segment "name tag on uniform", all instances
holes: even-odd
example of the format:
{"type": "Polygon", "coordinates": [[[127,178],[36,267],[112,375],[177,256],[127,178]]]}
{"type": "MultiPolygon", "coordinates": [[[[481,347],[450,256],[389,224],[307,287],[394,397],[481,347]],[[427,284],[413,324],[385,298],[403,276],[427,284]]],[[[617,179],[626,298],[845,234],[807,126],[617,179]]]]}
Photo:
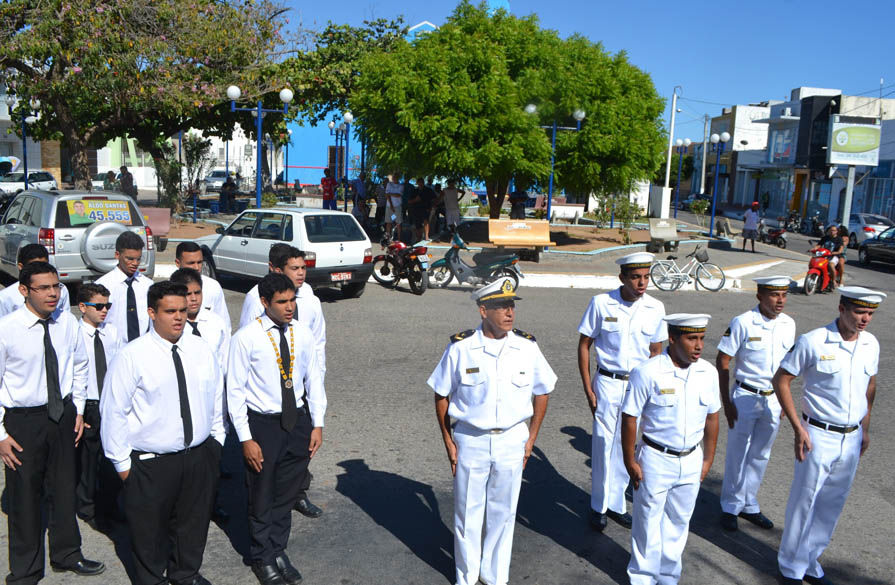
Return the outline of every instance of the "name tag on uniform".
{"type": "Polygon", "coordinates": [[[673,388],[669,388],[671,389],[660,389],[659,392],[660,395],[671,395],[675,394],[676,390],[673,388]]]}
{"type": "Polygon", "coordinates": [[[467,368],[466,370],[466,374],[471,374],[480,372],[478,367],[473,367],[475,368],[467,368]]]}
{"type": "Polygon", "coordinates": [[[750,342],[756,341],[760,341],[763,339],[760,337],[749,337],[748,340],[750,342]]]}
{"type": "Polygon", "coordinates": [[[606,322],[617,322],[619,318],[615,317],[607,317],[603,319],[606,322]]]}
{"type": "Polygon", "coordinates": [[[820,358],[821,361],[832,361],[836,359],[836,355],[821,355],[820,358]]]}

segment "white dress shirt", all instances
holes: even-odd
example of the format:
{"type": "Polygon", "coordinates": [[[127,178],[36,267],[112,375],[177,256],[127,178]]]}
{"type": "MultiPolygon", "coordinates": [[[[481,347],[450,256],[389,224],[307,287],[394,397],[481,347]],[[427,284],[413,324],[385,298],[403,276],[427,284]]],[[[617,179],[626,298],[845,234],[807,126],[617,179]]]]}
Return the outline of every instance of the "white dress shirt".
{"type": "Polygon", "coordinates": [[[637,367],[632,371],[622,408],[623,413],[640,418],[640,427],[644,435],[666,447],[677,450],[684,450],[694,447],[702,440],[707,415],[717,412],[721,407],[717,370],[703,358],[685,368],[679,368],[672,362],[667,350],[637,367]]]}
{"type": "MultiPolygon", "coordinates": [[[[127,312],[127,295],[128,287],[126,282],[128,278],[118,266],[108,273],[97,279],[96,283],[105,286],[110,292],[109,300],[112,304],[105,321],[114,326],[123,342],[128,343],[127,312]]],[[[135,296],[140,335],[146,334],[150,327],[150,319],[147,312],[148,305],[147,294],[153,280],[138,271],[134,274],[133,288],[135,296]]]]}
{"type": "Polygon", "coordinates": [[[813,330],[799,337],[793,349],[783,360],[780,367],[795,376],[803,375],[802,412],[810,417],[829,424],[851,426],[859,424],[867,413],[868,407],[866,394],[870,378],[878,373],[879,344],[875,336],[866,331],[860,332],[857,341],[844,342],[838,330],[837,320],[827,326],[813,330]]]}
{"type": "MultiPolygon", "coordinates": [[[[8,437],[2,422],[6,408],[42,406],[48,404],[48,395],[44,354],[44,329],[35,313],[26,307],[0,318],[0,441],[8,437]]],[[[85,406],[88,369],[88,358],[79,334],[77,319],[69,312],[63,312],[58,319],[51,316],[48,326],[52,343],[57,357],[62,399],[71,394],[78,414],[83,414],[85,406]]]]}
{"type": "Polygon", "coordinates": [[[554,389],[557,378],[535,342],[510,331],[502,341],[486,338],[480,327],[469,336],[449,344],[427,383],[438,395],[448,397],[450,401],[448,415],[481,430],[508,429],[531,417],[533,413],[532,396],[548,394],[554,389]]]}
{"type": "MultiPolygon", "coordinates": [[[[281,375],[277,361],[277,355],[280,345],[279,331],[273,321],[265,314],[238,331],[231,339],[227,384],[227,398],[230,415],[239,440],[243,442],[252,438],[248,423],[247,409],[264,414],[282,413],[281,375]],[[268,335],[268,330],[273,337],[273,344],[268,335]]],[[[323,427],[327,402],[313,336],[308,327],[294,320],[289,324],[294,336],[292,362],[295,399],[299,408],[307,401],[313,427],[323,427]]],[[[287,344],[290,335],[286,332],[287,344]]]]}
{"type": "Polygon", "coordinates": [[[184,331],[175,345],[160,337],[153,328],[149,333],[124,346],[113,360],[106,376],[100,404],[102,442],[106,456],[120,473],[131,468],[131,452],[134,450],[158,454],[178,452],[185,448],[183,421],[180,414],[180,398],[172,348],[176,345],[184,368],[192,423],[193,437],[190,447],[198,446],[211,436],[223,446],[225,438],[223,419],[223,378],[214,355],[206,342],[184,331]]]}
{"type": "Polygon", "coordinates": [[[87,400],[99,400],[100,394],[97,384],[95,346],[95,335],[99,335],[104,350],[106,361],[106,374],[114,357],[124,344],[113,326],[103,322],[97,329],[82,319],[79,322],[79,331],[81,339],[88,357],[87,396],[87,400]]]}
{"type": "MultiPolygon", "coordinates": [[[[308,283],[303,283],[296,292],[296,320],[304,324],[311,330],[316,342],[318,364],[321,369],[321,374],[325,374],[326,368],[325,348],[326,340],[326,327],[321,304],[318,297],[314,293],[312,288],[308,283]]],[[[240,329],[259,317],[265,312],[260,299],[258,284],[246,293],[239,324],[240,329]]]]}
{"type": "MultiPolygon", "coordinates": [[[[223,376],[227,375],[227,367],[229,352],[229,346],[231,337],[229,324],[225,324],[219,316],[202,306],[195,321],[197,327],[202,339],[206,341],[218,360],[223,376]]],[[[193,330],[191,324],[186,324],[183,333],[193,335],[193,330]]]]}
{"type": "MultiPolygon", "coordinates": [[[[0,290],[0,318],[20,308],[24,307],[24,297],[19,290],[19,282],[16,282],[0,290]]],[[[70,310],[70,296],[67,287],[63,285],[60,290],[60,294],[57,306],[53,313],[53,317],[57,319],[61,313],[70,310]]]]}
{"type": "Polygon", "coordinates": [[[620,288],[593,297],[584,314],[578,328],[579,333],[593,338],[597,365],[616,374],[627,374],[635,367],[650,358],[649,344],[667,341],[667,327],[663,319],[665,315],[664,304],[646,293],[634,303],[623,300],[620,288]]]}
{"type": "Polygon", "coordinates": [[[772,386],[771,381],[785,355],[794,346],[796,327],[794,320],[786,314],[780,314],[774,319],[765,318],[757,306],[750,311],[734,317],[718,345],[718,350],[728,355],[736,358],[734,373],[735,379],[761,390],[770,390],[772,386]]]}
{"type": "Polygon", "coordinates": [[[232,330],[232,324],[231,319],[222,288],[218,281],[203,274],[201,276],[202,281],[203,307],[218,315],[226,326],[228,333],[232,330]]]}

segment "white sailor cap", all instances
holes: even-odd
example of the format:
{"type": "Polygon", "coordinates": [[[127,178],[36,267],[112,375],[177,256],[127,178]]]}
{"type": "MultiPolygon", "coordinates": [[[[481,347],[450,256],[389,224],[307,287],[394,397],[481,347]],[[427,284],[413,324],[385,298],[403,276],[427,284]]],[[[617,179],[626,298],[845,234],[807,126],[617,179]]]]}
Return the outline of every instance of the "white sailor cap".
{"type": "Polygon", "coordinates": [[[707,314],[700,314],[679,313],[667,315],[664,318],[668,327],[685,333],[700,333],[705,331],[709,320],[711,316],[707,314]]]}
{"type": "Polygon", "coordinates": [[[887,296],[885,293],[868,289],[863,287],[855,286],[841,286],[839,289],[842,299],[860,307],[873,308],[877,308],[887,296]]]}
{"type": "Polygon", "coordinates": [[[638,252],[636,253],[630,254],[617,259],[615,262],[620,266],[634,269],[645,268],[650,268],[654,259],[654,255],[646,252],[638,252]]]}
{"type": "Polygon", "coordinates": [[[522,300],[515,293],[515,281],[510,278],[500,278],[493,282],[480,288],[472,293],[471,298],[479,304],[512,300],[522,300]]]}
{"type": "Polygon", "coordinates": [[[761,290],[774,291],[788,291],[791,285],[794,281],[788,276],[772,276],[768,277],[761,277],[753,279],[753,280],[761,290]]]}

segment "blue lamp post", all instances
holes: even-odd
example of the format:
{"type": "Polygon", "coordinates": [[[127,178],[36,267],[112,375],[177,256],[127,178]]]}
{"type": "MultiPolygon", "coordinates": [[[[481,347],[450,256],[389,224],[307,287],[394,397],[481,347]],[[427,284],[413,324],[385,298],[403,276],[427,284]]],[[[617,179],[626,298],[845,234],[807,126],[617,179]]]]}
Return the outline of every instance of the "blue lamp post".
{"type": "Polygon", "coordinates": [[[287,128],[287,140],[285,146],[284,178],[284,185],[288,194],[289,184],[288,180],[289,158],[289,147],[291,140],[292,130],[287,128]]]}
{"type": "Polygon", "coordinates": [[[257,144],[256,163],[256,206],[261,208],[262,190],[262,161],[263,117],[265,113],[288,113],[288,107],[294,96],[293,92],[288,88],[282,89],[279,94],[279,98],[284,105],[282,110],[278,109],[264,109],[262,102],[259,98],[256,107],[250,108],[236,108],[236,102],[241,96],[241,89],[234,85],[227,88],[227,96],[231,102],[231,112],[242,111],[252,112],[256,117],[256,140],[257,144]]]}
{"type": "Polygon", "coordinates": [[[724,150],[725,145],[731,138],[730,134],[726,132],[722,132],[721,134],[713,133],[710,138],[712,144],[712,148],[716,151],[716,161],[714,169],[714,173],[712,199],[711,213],[709,233],[709,238],[713,237],[713,230],[715,215],[718,181],[720,170],[720,157],[724,150]]]}
{"type": "MultiPolygon", "coordinates": [[[[344,129],[344,134],[343,138],[345,151],[345,179],[347,180],[350,174],[350,160],[349,153],[351,124],[354,119],[353,115],[349,110],[343,113],[344,129]]],[[[346,191],[344,201],[344,211],[348,212],[348,195],[346,191]]],[[[337,177],[338,184],[341,184],[341,180],[337,177]]]]}
{"type": "MultiPolygon", "coordinates": [[[[548,188],[547,211],[547,220],[550,221],[551,215],[552,200],[554,185],[554,173],[555,159],[556,137],[558,130],[580,131],[582,122],[586,115],[585,111],[581,109],[576,109],[572,115],[576,122],[576,127],[568,127],[558,126],[555,117],[551,126],[539,126],[544,129],[551,129],[551,169],[548,188]]],[[[537,111],[537,106],[534,104],[529,104],[524,108],[527,114],[534,115],[537,111]]]]}
{"type": "Polygon", "coordinates": [[[679,156],[679,164],[675,193],[674,217],[676,220],[678,209],[678,203],[679,199],[682,165],[684,154],[686,154],[692,141],[688,138],[683,140],[677,139],[675,142],[677,149],[676,149],[679,156]]]}
{"type": "MultiPolygon", "coordinates": [[[[34,98],[29,101],[30,111],[23,112],[22,121],[22,149],[23,173],[24,191],[29,189],[27,149],[26,137],[27,139],[27,125],[32,124],[38,120],[36,111],[40,108],[40,101],[34,98]]],[[[14,95],[7,95],[6,100],[10,115],[18,100],[14,95]]]]}

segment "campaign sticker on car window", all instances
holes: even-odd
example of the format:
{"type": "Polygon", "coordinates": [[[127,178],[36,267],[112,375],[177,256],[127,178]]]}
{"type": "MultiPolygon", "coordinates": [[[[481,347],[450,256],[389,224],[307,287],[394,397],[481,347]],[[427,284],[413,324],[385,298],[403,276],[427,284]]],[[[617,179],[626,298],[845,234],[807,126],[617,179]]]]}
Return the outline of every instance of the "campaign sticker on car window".
{"type": "Polygon", "coordinates": [[[67,202],[70,226],[85,225],[103,221],[109,221],[131,225],[131,216],[128,203],[124,201],[96,200],[73,200],[67,202]]]}

